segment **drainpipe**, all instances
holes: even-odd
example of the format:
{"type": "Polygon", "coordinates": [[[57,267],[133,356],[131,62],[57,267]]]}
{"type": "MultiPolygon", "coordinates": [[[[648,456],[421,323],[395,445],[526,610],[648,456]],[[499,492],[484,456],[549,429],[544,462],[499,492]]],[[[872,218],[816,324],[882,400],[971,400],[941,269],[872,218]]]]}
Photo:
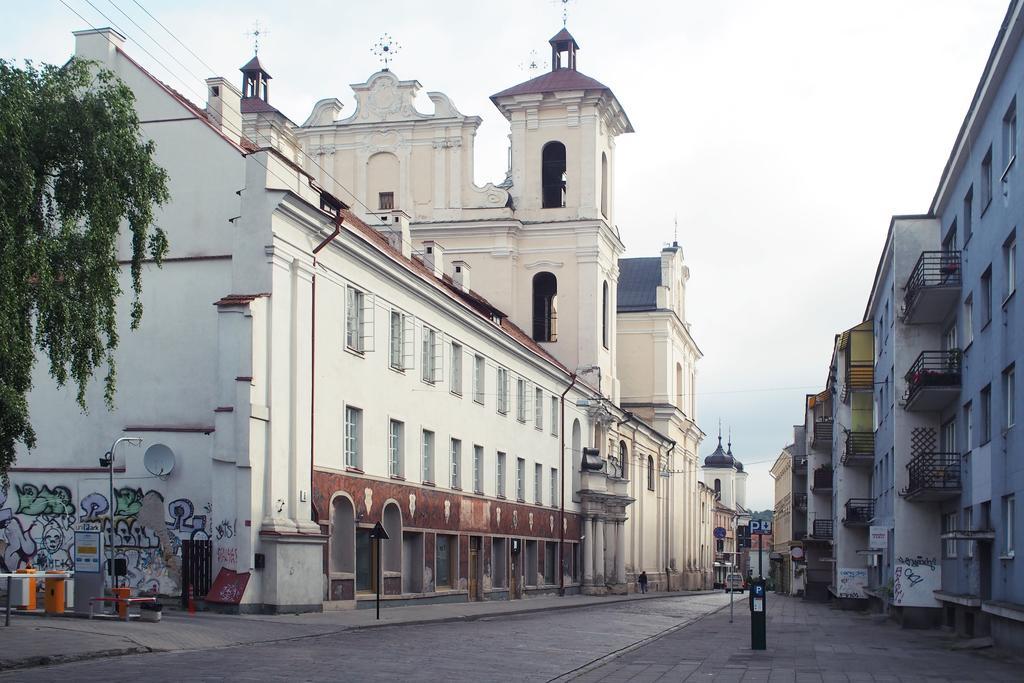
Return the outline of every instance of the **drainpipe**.
{"type": "MultiPolygon", "coordinates": [[[[338,210],[333,231],[312,250],[312,266],[313,270],[311,282],[311,360],[310,383],[310,493],[311,517],[315,515],[316,509],[313,503],[315,435],[315,389],[316,309],[317,254],[337,237],[340,233],[343,221],[343,214],[338,210]]],[[[319,524],[319,518],[315,521],[319,524]]]]}
{"type": "Polygon", "coordinates": [[[560,532],[559,555],[559,594],[564,596],[565,592],[564,578],[565,520],[565,496],[564,487],[566,472],[564,465],[565,461],[565,397],[576,383],[577,375],[573,371],[570,375],[570,382],[565,391],[561,394],[560,405],[560,465],[559,474],[561,478],[560,487],[560,519],[559,524],[560,532]]]}

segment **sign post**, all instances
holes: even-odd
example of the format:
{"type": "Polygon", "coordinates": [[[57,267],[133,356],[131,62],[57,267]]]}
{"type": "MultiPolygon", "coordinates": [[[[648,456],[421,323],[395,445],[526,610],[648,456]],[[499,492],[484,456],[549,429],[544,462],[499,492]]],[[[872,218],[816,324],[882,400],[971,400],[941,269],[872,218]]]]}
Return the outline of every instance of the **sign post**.
{"type": "Polygon", "coordinates": [[[370,538],[375,540],[375,548],[377,568],[376,595],[376,619],[379,620],[380,614],[380,600],[383,576],[381,558],[381,541],[390,539],[386,531],[381,522],[377,522],[370,534],[370,538]]]}
{"type": "Polygon", "coordinates": [[[763,575],[763,536],[772,533],[772,521],[760,520],[751,520],[750,525],[750,533],[758,536],[759,566],[759,577],[751,583],[750,590],[751,631],[751,650],[766,650],[766,582],[763,575]]]}

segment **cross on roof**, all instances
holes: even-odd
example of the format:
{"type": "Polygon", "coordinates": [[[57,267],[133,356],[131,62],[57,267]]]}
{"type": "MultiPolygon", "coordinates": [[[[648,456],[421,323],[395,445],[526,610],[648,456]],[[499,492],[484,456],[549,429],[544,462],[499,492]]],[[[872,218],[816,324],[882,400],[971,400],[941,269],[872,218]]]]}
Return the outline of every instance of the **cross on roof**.
{"type": "Polygon", "coordinates": [[[394,57],[400,50],[400,45],[387,33],[384,33],[370,51],[377,56],[382,65],[384,71],[388,71],[390,63],[394,57]]]}
{"type": "Polygon", "coordinates": [[[245,33],[245,35],[254,39],[254,54],[258,54],[260,37],[268,35],[270,33],[265,28],[261,28],[258,19],[254,23],[253,30],[245,33]]]}

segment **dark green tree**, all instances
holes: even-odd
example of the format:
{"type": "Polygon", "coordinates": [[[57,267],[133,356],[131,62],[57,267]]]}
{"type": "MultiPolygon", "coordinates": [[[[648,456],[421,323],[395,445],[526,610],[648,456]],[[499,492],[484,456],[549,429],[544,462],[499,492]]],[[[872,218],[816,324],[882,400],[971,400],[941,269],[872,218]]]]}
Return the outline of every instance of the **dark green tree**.
{"type": "Polygon", "coordinates": [[[5,486],[18,442],[34,448],[36,437],[31,424],[27,399],[37,353],[48,360],[50,373],[60,387],[70,379],[77,385],[77,401],[84,411],[86,387],[97,368],[105,365],[104,392],[107,407],[112,406],[115,384],[114,352],[118,343],[116,308],[121,291],[117,246],[122,233],[130,249],[131,325],[136,329],[143,313],[140,298],[142,262],[150,257],[159,264],[168,247],[165,234],[154,222],[154,208],[168,200],[167,175],[154,161],[155,144],[142,138],[132,91],[113,74],[90,62],[74,59],[63,66],[20,67],[0,59],[0,485],[5,486]]]}

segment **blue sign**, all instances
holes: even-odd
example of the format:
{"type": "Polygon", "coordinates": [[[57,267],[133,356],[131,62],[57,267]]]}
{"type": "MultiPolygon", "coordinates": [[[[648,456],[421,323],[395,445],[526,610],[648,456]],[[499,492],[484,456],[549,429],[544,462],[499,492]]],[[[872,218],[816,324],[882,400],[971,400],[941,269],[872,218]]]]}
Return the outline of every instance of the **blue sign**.
{"type": "Polygon", "coordinates": [[[714,537],[717,539],[723,539],[726,537],[727,533],[726,529],[723,527],[716,527],[713,532],[714,537]]]}

